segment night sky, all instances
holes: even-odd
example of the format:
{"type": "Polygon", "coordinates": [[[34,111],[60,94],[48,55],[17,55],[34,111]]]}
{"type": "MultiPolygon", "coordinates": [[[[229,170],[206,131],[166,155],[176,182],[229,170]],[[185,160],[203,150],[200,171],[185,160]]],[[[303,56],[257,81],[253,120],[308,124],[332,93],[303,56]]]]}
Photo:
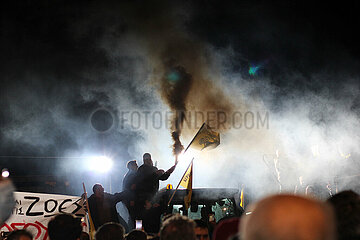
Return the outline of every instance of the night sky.
{"type": "MultiPolygon", "coordinates": [[[[184,63],[185,69],[196,78],[191,69],[186,64],[194,59],[177,52],[192,52],[192,46],[212,66],[216,66],[216,74],[222,79],[214,77],[214,86],[235,106],[242,95],[247,106],[261,102],[262,109],[266,109],[275,123],[266,135],[271,135],[277,131],[283,137],[279,144],[286,149],[287,159],[308,151],[306,135],[297,136],[302,132],[319,133],[319,145],[328,150],[338,140],[352,156],[342,169],[360,170],[357,161],[360,139],[358,133],[360,108],[359,81],[360,65],[359,4],[355,1],[317,3],[301,1],[76,1],[8,1],[0,7],[0,80],[0,166],[8,168],[15,180],[23,176],[43,175],[64,176],[74,187],[53,189],[31,188],[23,182],[18,182],[18,188],[27,190],[78,193],[82,181],[94,182],[106,180],[90,178],[91,173],[78,170],[83,168],[82,156],[108,154],[116,160],[113,172],[113,190],[119,190],[127,161],[134,159],[141,160],[142,153],[146,151],[154,153],[163,169],[172,165],[165,159],[171,157],[171,140],[169,130],[163,130],[155,140],[149,132],[122,128],[119,112],[124,109],[165,109],[169,108],[152,77],[167,44],[184,63]],[[110,130],[104,132],[96,130],[95,111],[103,109],[111,113],[110,130]],[[258,67],[255,74],[249,74],[249,67],[258,67]],[[281,131],[273,130],[280,126],[284,126],[281,131]]],[[[241,140],[242,147],[231,146],[240,163],[228,162],[235,157],[230,155],[221,160],[241,168],[241,172],[252,171],[263,163],[252,165],[240,158],[245,151],[256,152],[252,157],[256,158],[270,152],[261,145],[248,147],[246,140],[241,140]]],[[[237,171],[221,165],[221,175],[234,175],[237,171]]],[[[250,132],[240,138],[257,142],[250,132]]],[[[250,182],[249,173],[240,182],[250,182]]],[[[172,53],[166,52],[166,57],[171,59],[172,53]]],[[[212,169],[214,179],[220,179],[212,169]]],[[[309,175],[316,171],[321,165],[314,168],[309,175]]],[[[190,100],[186,104],[196,104],[190,100]]],[[[205,179],[202,185],[208,185],[205,179]]]]}

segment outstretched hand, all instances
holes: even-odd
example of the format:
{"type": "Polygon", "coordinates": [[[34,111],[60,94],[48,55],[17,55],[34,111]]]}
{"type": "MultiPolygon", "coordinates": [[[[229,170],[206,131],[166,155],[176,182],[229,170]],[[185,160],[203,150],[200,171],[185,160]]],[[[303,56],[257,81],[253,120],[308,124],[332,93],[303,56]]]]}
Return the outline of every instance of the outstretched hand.
{"type": "Polygon", "coordinates": [[[171,174],[175,169],[177,164],[174,165],[169,169],[166,171],[171,174]]]}

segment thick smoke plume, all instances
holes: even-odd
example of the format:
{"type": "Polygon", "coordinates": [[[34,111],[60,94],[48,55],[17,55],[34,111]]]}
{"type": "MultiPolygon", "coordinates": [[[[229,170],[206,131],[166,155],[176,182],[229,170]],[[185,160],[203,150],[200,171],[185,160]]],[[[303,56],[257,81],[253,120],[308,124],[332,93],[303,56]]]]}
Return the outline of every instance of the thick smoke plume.
{"type": "MultiPolygon", "coordinates": [[[[168,3],[160,1],[162,7],[158,9],[156,4],[148,4],[142,8],[130,9],[138,11],[136,19],[131,19],[130,25],[133,26],[134,34],[141,39],[140,43],[145,47],[145,51],[148,53],[149,61],[153,70],[152,79],[154,84],[158,86],[162,97],[174,113],[171,130],[171,134],[174,142],[173,149],[174,154],[179,154],[183,148],[180,139],[182,132],[183,124],[186,117],[186,111],[190,108],[194,110],[202,112],[211,111],[222,111],[229,114],[233,107],[229,99],[215,83],[218,77],[215,71],[210,71],[213,67],[210,49],[205,43],[188,34],[184,28],[184,23],[178,20],[188,18],[188,10],[178,6],[168,6],[168,3]],[[153,12],[151,21],[147,21],[150,12],[153,12]]],[[[219,126],[217,117],[213,115],[212,119],[205,119],[213,124],[213,126],[219,126]]],[[[195,129],[190,129],[189,133],[193,134],[195,129]]]]}
{"type": "Polygon", "coordinates": [[[166,74],[162,79],[161,84],[161,92],[163,97],[167,103],[174,112],[174,118],[172,122],[172,136],[174,143],[173,147],[173,151],[174,155],[180,154],[184,147],[182,145],[180,139],[181,132],[183,124],[185,117],[187,97],[192,86],[192,78],[190,74],[186,73],[185,69],[180,66],[173,66],[172,60],[171,62],[165,64],[167,69],[166,74]]]}

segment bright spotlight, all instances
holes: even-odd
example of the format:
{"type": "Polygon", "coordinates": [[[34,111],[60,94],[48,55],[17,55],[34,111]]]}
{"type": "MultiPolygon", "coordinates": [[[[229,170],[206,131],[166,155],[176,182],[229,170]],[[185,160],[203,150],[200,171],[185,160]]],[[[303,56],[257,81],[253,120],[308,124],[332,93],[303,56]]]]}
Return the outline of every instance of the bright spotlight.
{"type": "Polygon", "coordinates": [[[1,172],[3,173],[1,173],[2,177],[6,178],[9,177],[10,174],[8,170],[6,169],[2,169],[2,171],[1,172]]]}
{"type": "Polygon", "coordinates": [[[107,172],[112,168],[113,164],[112,160],[109,158],[105,156],[97,156],[99,157],[94,157],[90,158],[89,164],[90,170],[91,170],[103,173],[107,172]]]}

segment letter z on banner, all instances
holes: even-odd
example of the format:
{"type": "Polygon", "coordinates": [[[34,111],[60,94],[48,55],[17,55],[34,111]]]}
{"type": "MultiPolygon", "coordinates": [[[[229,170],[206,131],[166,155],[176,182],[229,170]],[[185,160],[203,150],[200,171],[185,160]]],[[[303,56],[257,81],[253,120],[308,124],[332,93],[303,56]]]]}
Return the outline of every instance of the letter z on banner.
{"type": "Polygon", "coordinates": [[[14,195],[16,203],[11,216],[0,228],[0,232],[7,232],[19,229],[25,229],[31,232],[34,236],[34,240],[47,240],[48,238],[47,226],[52,217],[61,213],[70,213],[82,219],[83,229],[84,231],[89,232],[88,223],[84,206],[84,201],[81,197],[52,194],[46,194],[23,192],[15,192],[14,195]]]}

